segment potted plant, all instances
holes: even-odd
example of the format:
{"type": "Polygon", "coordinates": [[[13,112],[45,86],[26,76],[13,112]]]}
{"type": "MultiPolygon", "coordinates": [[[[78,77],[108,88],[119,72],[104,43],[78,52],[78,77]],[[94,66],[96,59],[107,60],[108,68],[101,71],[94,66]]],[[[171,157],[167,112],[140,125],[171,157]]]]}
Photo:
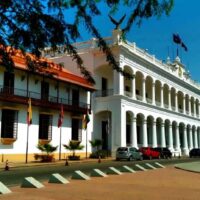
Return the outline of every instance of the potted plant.
{"type": "Polygon", "coordinates": [[[69,160],[80,160],[80,156],[75,155],[75,151],[78,150],[82,150],[84,147],[84,145],[81,145],[81,141],[75,140],[70,140],[68,145],[64,145],[66,144],[62,145],[68,150],[72,151],[72,155],[68,156],[69,160]]]}
{"type": "Polygon", "coordinates": [[[45,154],[35,154],[34,156],[36,160],[40,159],[43,162],[52,162],[54,159],[53,151],[54,153],[57,149],[57,146],[54,146],[48,143],[49,144],[38,144],[37,147],[40,151],[44,153],[45,154]]]}

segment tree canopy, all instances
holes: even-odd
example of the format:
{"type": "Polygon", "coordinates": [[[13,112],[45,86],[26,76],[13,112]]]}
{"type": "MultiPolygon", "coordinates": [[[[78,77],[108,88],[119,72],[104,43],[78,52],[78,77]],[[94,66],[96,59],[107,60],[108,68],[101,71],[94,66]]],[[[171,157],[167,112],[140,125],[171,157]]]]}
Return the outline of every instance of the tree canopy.
{"type": "MultiPolygon", "coordinates": [[[[65,45],[65,49],[73,58],[76,61],[81,72],[90,82],[95,83],[90,73],[86,69],[82,60],[77,53],[76,48],[71,44],[81,37],[82,30],[79,29],[80,24],[83,23],[87,32],[91,34],[91,37],[94,37],[98,39],[98,46],[107,55],[107,60],[114,70],[116,70],[127,76],[119,67],[113,56],[111,51],[102,37],[98,30],[98,25],[93,24],[93,17],[99,17],[102,13],[98,6],[100,3],[104,2],[109,9],[109,14],[113,15],[119,10],[121,5],[129,7],[131,11],[127,16],[127,21],[122,30],[124,36],[131,28],[135,24],[140,25],[143,19],[146,19],[155,16],[159,17],[163,14],[169,15],[173,7],[174,0],[96,0],[18,0],[9,0],[5,1],[0,1],[0,49],[1,63],[9,70],[13,65],[11,58],[12,53],[11,47],[8,52],[6,46],[10,46],[16,49],[19,49],[23,52],[30,52],[34,54],[39,58],[42,55],[40,50],[46,47],[50,47],[56,50],[59,45],[65,45]],[[65,16],[70,9],[74,9],[74,14],[73,19],[68,20],[65,16]]],[[[30,70],[34,70],[33,64],[28,56],[27,66],[30,70]]]]}

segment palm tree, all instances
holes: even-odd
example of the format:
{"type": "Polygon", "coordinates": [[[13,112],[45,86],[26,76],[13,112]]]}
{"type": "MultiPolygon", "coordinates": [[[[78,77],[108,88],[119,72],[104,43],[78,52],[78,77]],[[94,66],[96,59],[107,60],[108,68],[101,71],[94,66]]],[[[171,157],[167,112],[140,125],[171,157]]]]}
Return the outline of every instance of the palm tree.
{"type": "Polygon", "coordinates": [[[64,145],[66,144],[62,145],[68,150],[72,151],[72,157],[75,157],[75,151],[78,150],[82,150],[84,147],[84,145],[79,144],[82,142],[80,141],[74,140],[70,140],[68,145],[64,145]]]}
{"type": "Polygon", "coordinates": [[[57,146],[53,146],[50,144],[38,144],[37,147],[40,151],[47,153],[45,154],[41,154],[43,155],[37,154],[34,155],[34,156],[36,160],[39,159],[41,159],[42,162],[50,162],[54,160],[54,157],[53,152],[57,150],[57,146]]]}
{"type": "Polygon", "coordinates": [[[57,146],[53,146],[50,144],[38,144],[37,148],[43,152],[44,152],[48,155],[52,154],[53,152],[57,150],[57,146]]]}
{"type": "Polygon", "coordinates": [[[102,144],[102,140],[98,139],[94,139],[93,141],[89,141],[92,147],[97,149],[95,150],[98,152],[100,147],[102,144]]]}

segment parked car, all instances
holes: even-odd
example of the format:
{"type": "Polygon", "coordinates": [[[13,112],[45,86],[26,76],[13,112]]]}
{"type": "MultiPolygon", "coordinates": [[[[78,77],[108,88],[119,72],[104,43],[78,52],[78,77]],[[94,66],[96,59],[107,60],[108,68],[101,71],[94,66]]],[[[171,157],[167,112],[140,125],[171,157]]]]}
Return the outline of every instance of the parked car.
{"type": "Polygon", "coordinates": [[[138,150],[143,153],[143,158],[146,158],[151,160],[152,158],[156,158],[160,159],[160,152],[154,150],[153,148],[149,147],[142,147],[138,150]]]}
{"type": "Polygon", "coordinates": [[[131,160],[143,160],[143,155],[140,151],[133,147],[119,147],[116,152],[116,160],[118,160],[125,159],[130,161],[131,160]]]}
{"type": "Polygon", "coordinates": [[[190,150],[189,154],[190,158],[195,157],[200,157],[200,149],[196,148],[194,148],[190,150]]]}
{"type": "Polygon", "coordinates": [[[172,153],[168,148],[164,147],[158,147],[154,148],[154,150],[160,152],[160,157],[163,158],[172,158],[172,153]]]}

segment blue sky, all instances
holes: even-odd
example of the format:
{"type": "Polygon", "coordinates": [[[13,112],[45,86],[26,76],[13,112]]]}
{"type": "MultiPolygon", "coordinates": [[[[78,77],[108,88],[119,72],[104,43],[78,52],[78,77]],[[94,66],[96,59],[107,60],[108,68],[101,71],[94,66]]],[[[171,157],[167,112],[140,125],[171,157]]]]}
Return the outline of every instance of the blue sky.
{"type": "MultiPolygon", "coordinates": [[[[131,30],[127,36],[128,41],[132,42],[136,42],[137,46],[144,49],[148,49],[148,52],[155,55],[158,58],[162,60],[166,60],[168,53],[169,48],[169,55],[172,61],[176,53],[176,46],[172,40],[172,33],[178,33],[185,44],[188,48],[188,52],[185,52],[182,48],[180,51],[180,56],[183,63],[190,72],[192,79],[200,82],[200,10],[200,0],[175,0],[174,7],[171,13],[168,17],[164,15],[159,19],[155,18],[149,18],[148,20],[144,20],[140,27],[139,27],[134,24],[131,30]]],[[[107,15],[107,9],[102,5],[103,10],[102,12],[102,16],[95,18],[94,21],[98,28],[101,34],[105,37],[111,36],[114,25],[110,21],[107,15]]],[[[126,13],[128,14],[129,10],[121,7],[118,14],[114,15],[114,19],[118,19],[126,13]]],[[[87,40],[91,38],[91,36],[85,33],[81,39],[82,40],[87,40]]],[[[121,26],[123,29],[123,24],[121,26]]]]}

